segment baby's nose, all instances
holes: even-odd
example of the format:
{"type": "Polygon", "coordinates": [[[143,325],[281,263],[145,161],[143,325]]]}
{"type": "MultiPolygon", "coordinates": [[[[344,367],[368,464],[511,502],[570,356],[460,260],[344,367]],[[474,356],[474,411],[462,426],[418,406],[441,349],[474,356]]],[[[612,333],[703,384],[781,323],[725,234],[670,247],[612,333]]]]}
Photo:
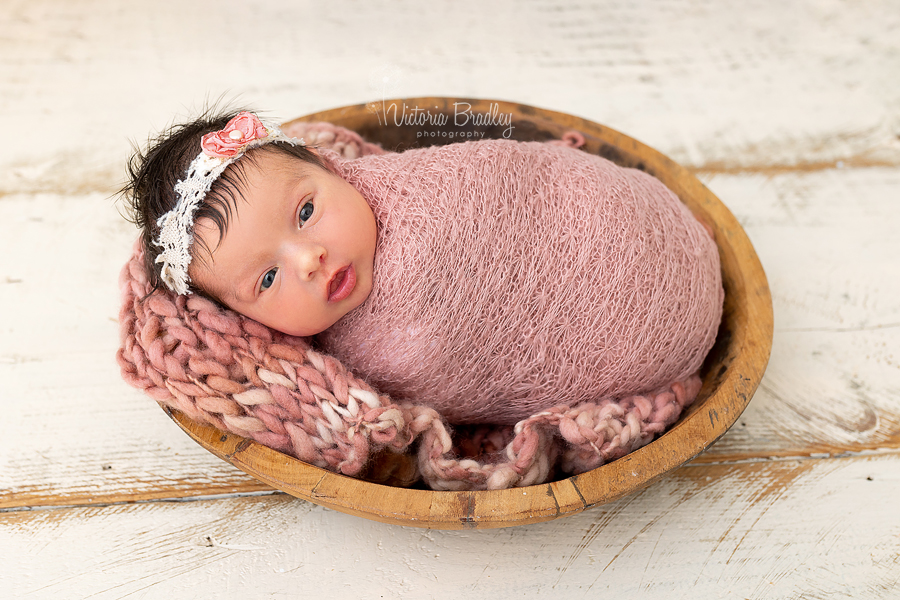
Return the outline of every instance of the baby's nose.
{"type": "Polygon", "coordinates": [[[309,246],[300,250],[298,254],[298,268],[300,277],[305,280],[311,280],[321,268],[325,261],[326,257],[326,251],[324,247],[316,245],[314,246],[309,246]]]}

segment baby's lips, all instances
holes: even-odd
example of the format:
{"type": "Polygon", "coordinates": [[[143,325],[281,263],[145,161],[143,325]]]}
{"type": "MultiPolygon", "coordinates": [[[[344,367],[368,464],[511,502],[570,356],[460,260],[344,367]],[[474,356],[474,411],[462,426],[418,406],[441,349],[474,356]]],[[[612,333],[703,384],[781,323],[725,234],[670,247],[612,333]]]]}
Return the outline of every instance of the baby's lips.
{"type": "Polygon", "coordinates": [[[342,300],[349,296],[355,287],[356,283],[356,278],[352,265],[349,265],[337,271],[328,282],[328,300],[334,302],[342,300]]]}

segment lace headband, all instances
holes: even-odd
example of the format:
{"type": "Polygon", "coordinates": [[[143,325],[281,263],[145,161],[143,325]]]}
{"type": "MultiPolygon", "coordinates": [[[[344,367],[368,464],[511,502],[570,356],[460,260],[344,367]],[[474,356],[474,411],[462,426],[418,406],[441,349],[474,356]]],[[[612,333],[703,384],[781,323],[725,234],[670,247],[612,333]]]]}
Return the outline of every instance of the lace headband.
{"type": "Polygon", "coordinates": [[[283,141],[296,145],[305,145],[304,140],[286,137],[276,125],[265,125],[253,114],[245,111],[238,114],[226,124],[223,129],[204,135],[201,140],[202,151],[191,163],[184,178],[176,183],[174,189],[178,199],[174,208],[158,219],[157,224],[160,228],[159,237],[152,243],[162,249],[154,262],[162,263],[160,277],[167,287],[178,294],[190,294],[188,270],[191,260],[190,250],[193,240],[194,214],[213,184],[229,165],[235,162],[249,150],[272,142],[283,141]]]}

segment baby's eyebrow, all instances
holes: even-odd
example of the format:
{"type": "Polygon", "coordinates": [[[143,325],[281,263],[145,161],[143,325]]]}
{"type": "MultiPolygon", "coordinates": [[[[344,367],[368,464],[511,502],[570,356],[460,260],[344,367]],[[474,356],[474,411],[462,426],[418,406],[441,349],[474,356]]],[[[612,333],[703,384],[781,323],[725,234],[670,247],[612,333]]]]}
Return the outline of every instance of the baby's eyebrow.
{"type": "Polygon", "coordinates": [[[262,263],[254,261],[239,272],[239,276],[228,287],[228,294],[231,299],[237,301],[247,302],[251,301],[255,294],[256,279],[254,275],[259,268],[257,265],[262,263]]]}
{"type": "MultiPolygon", "coordinates": [[[[237,292],[233,286],[227,286],[226,291],[225,298],[229,301],[233,302],[239,300],[237,292]]],[[[229,302],[224,302],[227,304],[229,302]]]]}
{"type": "Polygon", "coordinates": [[[255,274],[265,262],[258,256],[249,256],[248,259],[238,271],[234,278],[229,278],[223,287],[223,293],[219,296],[224,300],[243,302],[247,302],[251,300],[254,294],[252,289],[255,284],[255,274]],[[249,294],[240,292],[245,292],[250,289],[249,294]]]}
{"type": "Polygon", "coordinates": [[[232,285],[226,285],[221,287],[215,284],[221,283],[221,279],[216,279],[212,272],[209,272],[210,278],[214,280],[203,291],[221,304],[230,307],[232,301],[239,300],[237,293],[232,285]]]}
{"type": "Polygon", "coordinates": [[[232,300],[236,299],[234,292],[229,288],[218,288],[218,286],[212,285],[206,285],[200,286],[196,280],[193,282],[201,294],[227,307],[230,307],[228,300],[232,300]],[[224,289],[228,289],[228,294],[223,293],[224,289]]]}

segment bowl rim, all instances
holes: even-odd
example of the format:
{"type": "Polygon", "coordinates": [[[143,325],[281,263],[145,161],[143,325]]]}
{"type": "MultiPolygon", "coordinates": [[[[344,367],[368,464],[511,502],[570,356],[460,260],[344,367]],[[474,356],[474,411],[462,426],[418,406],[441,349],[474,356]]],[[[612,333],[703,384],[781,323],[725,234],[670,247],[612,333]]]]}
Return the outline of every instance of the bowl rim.
{"type": "Polygon", "coordinates": [[[773,328],[771,297],[763,268],[749,239],[731,212],[692,173],[656,150],[614,129],[568,114],[506,101],[474,98],[424,97],[393,99],[341,107],[310,114],[290,121],[327,121],[355,130],[373,126],[372,119],[377,116],[380,128],[393,126],[376,113],[379,105],[400,103],[446,111],[466,102],[472,112],[518,115],[535,136],[549,139],[571,129],[581,132],[587,140],[586,149],[648,172],[660,179],[698,216],[713,228],[722,261],[723,285],[728,277],[723,324],[728,318],[727,340],[717,340],[724,358],[709,369],[699,398],[668,431],[640,449],[588,472],[549,483],[525,487],[487,491],[434,491],[393,487],[355,479],[315,467],[250,440],[192,421],[180,412],[165,408],[166,413],[194,440],[215,455],[269,485],[291,495],[343,512],[386,523],[437,529],[497,528],[540,522],[574,514],[640,490],[699,454],[723,435],[738,419],[761,381],[771,351],[773,328]]]}

